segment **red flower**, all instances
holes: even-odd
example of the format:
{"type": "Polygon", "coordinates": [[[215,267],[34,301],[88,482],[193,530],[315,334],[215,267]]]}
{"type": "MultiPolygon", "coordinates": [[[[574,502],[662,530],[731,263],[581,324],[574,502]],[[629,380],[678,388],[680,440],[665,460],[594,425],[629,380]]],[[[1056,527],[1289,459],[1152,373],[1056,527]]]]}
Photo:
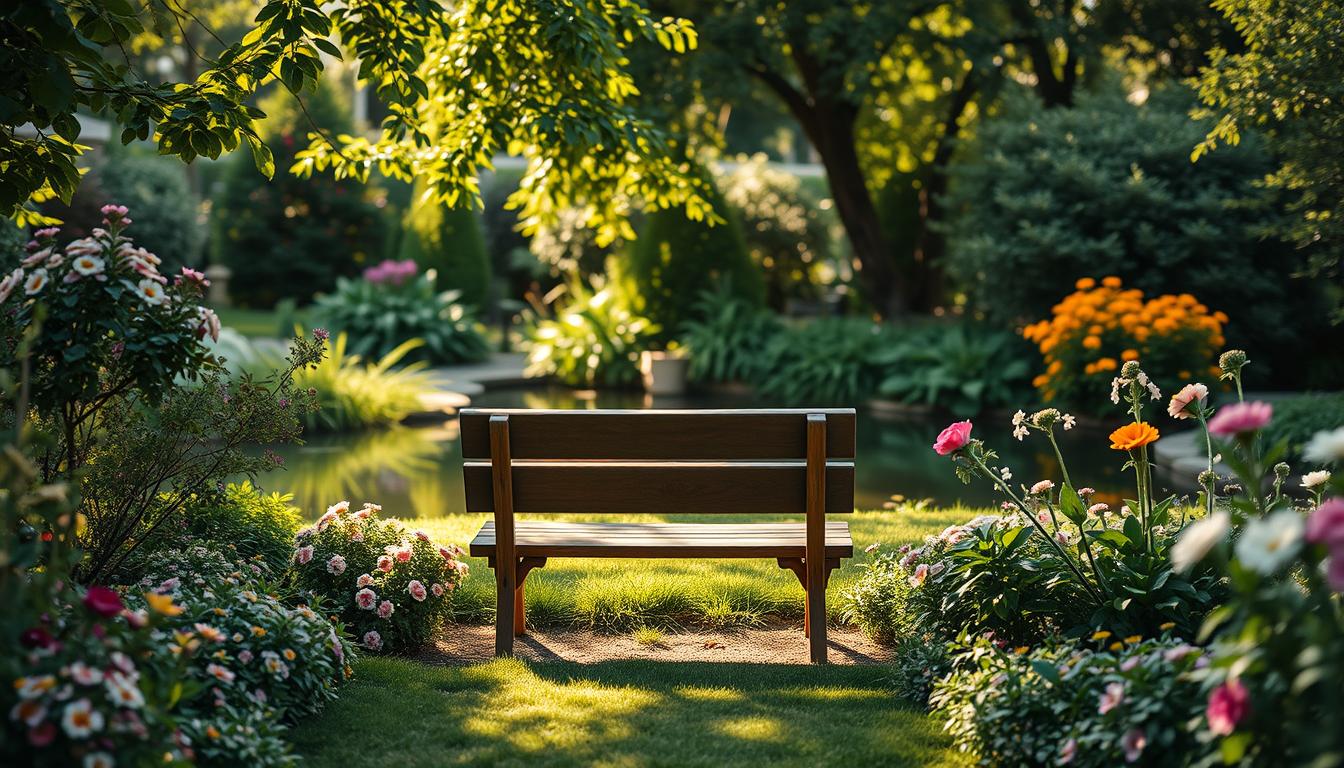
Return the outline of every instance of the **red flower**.
{"type": "Polygon", "coordinates": [[[88,589],[83,601],[85,606],[92,612],[102,617],[111,617],[120,614],[123,608],[122,600],[115,591],[106,587],[98,586],[93,586],[88,589]]]}
{"type": "Polygon", "coordinates": [[[933,446],[934,451],[940,455],[947,455],[962,448],[969,443],[972,426],[971,421],[964,421],[951,424],[941,432],[933,446]]]}
{"type": "Polygon", "coordinates": [[[54,643],[54,639],[46,629],[41,627],[33,627],[24,631],[20,637],[20,642],[24,647],[45,649],[50,647],[54,643]]]}
{"type": "Polygon", "coordinates": [[[1249,708],[1249,692],[1239,680],[1231,680],[1220,686],[1211,693],[1207,705],[1206,714],[1210,731],[1219,736],[1228,736],[1234,732],[1238,724],[1245,716],[1249,708]]]}

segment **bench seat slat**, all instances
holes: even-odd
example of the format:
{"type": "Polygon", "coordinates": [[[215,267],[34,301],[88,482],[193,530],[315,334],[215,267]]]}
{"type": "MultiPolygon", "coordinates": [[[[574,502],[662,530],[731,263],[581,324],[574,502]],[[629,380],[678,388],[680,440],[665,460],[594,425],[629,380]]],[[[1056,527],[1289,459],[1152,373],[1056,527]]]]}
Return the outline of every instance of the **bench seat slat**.
{"type": "MultiPolygon", "coordinates": [[[[657,523],[573,523],[550,521],[516,521],[515,545],[518,557],[540,557],[759,558],[804,557],[806,545],[805,523],[703,524],[657,523]]],[[[846,522],[826,522],[826,558],[847,558],[853,556],[853,542],[846,522]]],[[[492,557],[495,550],[495,530],[493,521],[487,521],[470,544],[470,554],[475,557],[492,557]]]]}

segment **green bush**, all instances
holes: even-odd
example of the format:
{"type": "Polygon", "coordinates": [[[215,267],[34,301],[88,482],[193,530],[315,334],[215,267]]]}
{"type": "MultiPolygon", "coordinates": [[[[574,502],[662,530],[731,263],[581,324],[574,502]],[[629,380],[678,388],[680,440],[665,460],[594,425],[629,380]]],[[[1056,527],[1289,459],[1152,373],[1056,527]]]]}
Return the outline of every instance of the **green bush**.
{"type": "Polygon", "coordinates": [[[564,296],[556,301],[553,317],[536,320],[527,330],[528,357],[525,372],[527,376],[548,376],[574,387],[615,387],[631,385],[640,378],[638,359],[641,352],[652,347],[659,327],[632,309],[632,300],[627,282],[618,278],[606,279],[595,275],[592,287],[576,279],[571,281],[564,296]]]}
{"type": "Polygon", "coordinates": [[[1041,109],[1032,101],[1018,103],[1003,116],[984,124],[968,159],[953,167],[947,270],[968,291],[973,307],[995,322],[1009,324],[1038,319],[1081,278],[1114,275],[1149,295],[1190,293],[1231,318],[1225,331],[1229,345],[1246,349],[1275,373],[1275,384],[1330,386],[1326,377],[1341,370],[1342,329],[1331,329],[1321,284],[1295,278],[1293,247],[1262,235],[1283,217],[1279,195],[1260,184],[1275,162],[1255,136],[1191,163],[1190,150],[1203,139],[1209,125],[1187,118],[1192,101],[1187,91],[1156,92],[1146,105],[1136,108],[1115,95],[1082,97],[1072,109],[1041,109]]]}
{"type": "Polygon", "coordinates": [[[491,269],[480,221],[477,212],[469,208],[453,208],[432,199],[425,199],[426,188],[417,181],[404,219],[399,258],[412,260],[423,269],[436,271],[435,288],[459,291],[462,302],[477,309],[485,309],[490,293],[491,269]]]}
{"type": "Polygon", "coordinates": [[[1011,649],[982,638],[964,645],[954,661],[956,670],[938,683],[930,703],[946,720],[945,728],[960,750],[972,754],[980,766],[1067,765],[1102,768],[1135,763],[1146,766],[1194,766],[1208,749],[1198,742],[1189,724],[1203,721],[1204,699],[1201,685],[1193,677],[1204,654],[1198,648],[1164,639],[1116,644],[1111,651],[1092,651],[1069,643],[1047,644],[1034,649],[1011,649]]]}
{"type": "Polygon", "coordinates": [[[1273,404],[1273,420],[1265,429],[1267,443],[1271,445],[1287,438],[1289,455],[1300,458],[1305,443],[1317,432],[1336,429],[1344,425],[1344,392],[1309,394],[1276,400],[1273,404]]]}
{"type": "MultiPolygon", "coordinates": [[[[396,424],[420,408],[420,396],[434,390],[430,381],[419,362],[397,369],[404,356],[423,343],[417,339],[407,341],[375,362],[367,362],[360,356],[347,351],[348,336],[342,332],[329,344],[329,353],[319,364],[295,372],[294,387],[315,390],[318,410],[303,414],[305,428],[310,431],[347,431],[396,424]]],[[[270,370],[280,363],[275,357],[259,353],[250,365],[253,370],[270,370]]]]}
{"type": "Polygon", "coordinates": [[[385,356],[412,338],[423,342],[406,352],[403,359],[409,362],[422,361],[432,364],[453,364],[483,360],[490,352],[483,328],[468,308],[459,303],[457,291],[437,292],[430,274],[406,275],[400,280],[376,279],[379,270],[397,262],[386,262],[368,270],[362,278],[339,278],[334,292],[319,297],[314,303],[310,317],[311,323],[335,333],[345,333],[349,339],[349,351],[368,360],[385,356]]]}
{"type": "Polygon", "coordinates": [[[648,214],[633,245],[629,248],[628,269],[646,316],[660,328],[658,338],[664,342],[675,339],[701,293],[723,279],[729,280],[735,294],[755,305],[763,305],[765,292],[761,272],[751,260],[743,236],[741,223],[719,193],[712,193],[710,201],[726,222],[716,225],[688,219],[681,209],[658,210],[648,214]]]}
{"type": "Polygon", "coordinates": [[[1028,361],[1033,353],[1028,343],[1012,332],[975,324],[949,323],[908,330],[876,353],[873,360],[887,372],[879,387],[879,394],[907,403],[932,406],[970,417],[986,409],[1018,404],[1030,396],[1031,367],[1028,361]]]}
{"type": "Polygon", "coordinates": [[[831,240],[819,201],[794,175],[770,168],[763,153],[748,158],[740,156],[738,165],[722,178],[724,200],[740,218],[745,242],[752,259],[764,275],[768,304],[778,311],[784,311],[789,299],[816,300],[820,297],[821,267],[832,259],[831,240]]]}
{"type": "Polygon", "coordinates": [[[346,501],[332,506],[314,525],[299,532],[292,573],[300,589],[323,598],[336,608],[359,642],[370,651],[396,652],[424,645],[451,611],[450,593],[462,582],[468,567],[459,557],[462,550],[435,545],[424,532],[407,530],[399,521],[378,518],[380,507],[370,504],[352,513],[346,501]]]}
{"type": "Polygon", "coordinates": [[[845,615],[847,620],[855,624],[867,635],[879,641],[889,643],[910,635],[916,628],[908,607],[908,601],[913,588],[909,581],[909,575],[900,565],[900,559],[910,550],[908,546],[897,552],[882,552],[861,565],[862,573],[841,598],[846,606],[845,615]]]}
{"type": "MultiPolygon", "coordinates": [[[[260,104],[268,116],[261,125],[261,135],[274,154],[277,172],[270,181],[259,175],[246,151],[230,157],[212,207],[211,261],[234,270],[229,292],[242,305],[268,307],[287,297],[304,304],[315,294],[333,289],[339,276],[351,276],[381,255],[386,220],[378,205],[379,191],[352,179],[336,181],[328,174],[302,178],[288,172],[298,151],[307,147],[311,126],[291,95],[281,89],[260,104]]],[[[305,96],[308,111],[319,126],[335,134],[350,132],[348,110],[335,86],[323,85],[313,94],[305,96]]]]}
{"type": "Polygon", "coordinates": [[[773,337],[765,347],[756,385],[761,394],[793,404],[819,405],[830,404],[853,405],[872,396],[881,380],[881,367],[874,363],[875,352],[887,343],[889,330],[865,318],[828,317],[791,327],[773,337]]]}
{"type": "Polygon", "coordinates": [[[774,314],[736,295],[725,280],[712,290],[703,292],[692,308],[691,317],[682,326],[681,343],[690,349],[690,377],[699,382],[752,382],[763,379],[766,347],[782,328],[774,314]]]}
{"type": "Polygon", "coordinates": [[[129,207],[134,221],[132,228],[136,243],[162,259],[161,271],[167,274],[176,273],[182,265],[197,267],[203,260],[204,228],[200,222],[200,198],[189,189],[185,166],[173,159],[119,148],[94,166],[84,178],[68,206],[56,198],[41,205],[41,210],[46,214],[60,219],[62,238],[85,237],[91,235],[94,228],[104,227],[101,207],[109,202],[129,207]]]}

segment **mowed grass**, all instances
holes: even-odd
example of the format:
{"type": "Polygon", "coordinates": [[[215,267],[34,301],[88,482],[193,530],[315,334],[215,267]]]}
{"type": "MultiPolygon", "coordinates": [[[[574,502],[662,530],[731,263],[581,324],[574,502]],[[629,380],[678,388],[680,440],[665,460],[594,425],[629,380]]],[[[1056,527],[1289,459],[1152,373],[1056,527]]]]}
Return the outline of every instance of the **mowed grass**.
{"type": "MultiPolygon", "coordinates": [[[[554,558],[528,576],[525,589],[528,624],[539,627],[582,627],[624,633],[643,627],[670,629],[693,627],[751,627],[774,621],[802,621],[805,595],[795,576],[771,560],[595,559],[554,558]]],[[[860,512],[842,517],[850,522],[856,555],[832,575],[828,591],[828,615],[833,623],[844,623],[848,606],[842,595],[859,576],[869,556],[862,551],[870,544],[879,543],[884,550],[919,541],[953,523],[964,522],[984,510],[965,508],[922,508],[906,504],[894,510],[860,512]]],[[[495,601],[494,575],[483,559],[469,558],[470,574],[454,598],[455,620],[471,623],[493,622],[495,601]]],[[[436,541],[466,546],[488,515],[461,514],[428,519],[407,520],[407,525],[427,531],[436,541]]],[[[689,516],[620,515],[616,516],[554,517],[560,520],[631,522],[757,522],[798,520],[797,516],[727,515],[689,516]]]]}
{"type": "Polygon", "coordinates": [[[355,681],[320,716],[303,721],[290,735],[307,765],[348,768],[400,766],[617,766],[622,767],[807,765],[960,766],[968,763],[950,749],[937,721],[902,704],[883,679],[880,667],[685,663],[623,661],[586,665],[563,663],[530,664],[508,658],[468,667],[430,667],[402,660],[373,658],[358,663],[355,681]]]}

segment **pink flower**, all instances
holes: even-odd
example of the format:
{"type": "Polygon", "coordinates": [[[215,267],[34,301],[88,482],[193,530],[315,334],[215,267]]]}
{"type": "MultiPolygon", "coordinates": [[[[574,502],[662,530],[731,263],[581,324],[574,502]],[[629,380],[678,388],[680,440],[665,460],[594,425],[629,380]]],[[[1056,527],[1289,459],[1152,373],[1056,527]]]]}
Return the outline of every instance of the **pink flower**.
{"type": "Polygon", "coordinates": [[[238,655],[238,660],[244,664],[248,664],[254,657],[253,653],[249,650],[242,650],[238,655]]]}
{"type": "Polygon", "coordinates": [[[326,341],[329,337],[329,331],[321,327],[313,329],[313,333],[314,339],[320,341],[326,341]]]}
{"type": "Polygon", "coordinates": [[[377,615],[383,619],[388,619],[395,612],[395,606],[391,601],[385,600],[377,606],[377,615]]]}
{"type": "Polygon", "coordinates": [[[439,554],[444,560],[448,560],[450,561],[454,559],[454,553],[449,549],[445,547],[440,546],[438,549],[439,554]]]}
{"type": "Polygon", "coordinates": [[[1147,744],[1147,739],[1145,733],[1139,729],[1131,729],[1125,733],[1122,739],[1122,747],[1124,751],[1126,762],[1131,763],[1137,762],[1140,758],[1147,744]]]}
{"type": "Polygon", "coordinates": [[[410,561],[412,556],[412,549],[408,546],[395,550],[395,558],[397,562],[406,563],[410,561]]]}
{"type": "Polygon", "coordinates": [[[373,584],[374,579],[371,574],[365,573],[357,577],[356,586],[360,588],[367,587],[373,584]]]}
{"type": "Polygon", "coordinates": [[[411,580],[407,587],[407,591],[416,601],[421,602],[425,600],[428,593],[423,583],[418,580],[411,580]]]}
{"type": "Polygon", "coordinates": [[[1325,543],[1333,549],[1338,549],[1344,547],[1344,498],[1332,498],[1324,502],[1312,513],[1307,522],[1305,536],[1308,541],[1314,544],[1325,543]]]}
{"type": "Polygon", "coordinates": [[[1269,403],[1258,401],[1233,404],[1220,409],[1208,423],[1208,429],[1212,434],[1228,437],[1257,431],[1268,425],[1272,418],[1273,408],[1269,403]]]}
{"type": "Polygon", "coordinates": [[[438,583],[434,583],[431,587],[432,594],[436,597],[441,597],[444,593],[444,588],[442,584],[438,583]]]}
{"type": "Polygon", "coordinates": [[[929,571],[929,565],[921,563],[915,569],[913,574],[909,579],[909,583],[913,586],[917,587],[922,586],[928,575],[929,571]]]}
{"type": "Polygon", "coordinates": [[[947,455],[967,446],[973,426],[971,421],[967,420],[951,424],[941,432],[933,445],[933,450],[939,455],[947,455]]]}
{"type": "Polygon", "coordinates": [[[1219,736],[1228,736],[1234,732],[1238,723],[1245,717],[1249,708],[1249,692],[1241,681],[1233,679],[1226,682],[1214,690],[1209,696],[1206,713],[1210,731],[1219,736]]]}
{"type": "Polygon", "coordinates": [[[363,645],[371,650],[379,650],[382,646],[382,640],[380,634],[376,631],[371,630],[365,633],[363,637],[363,645]]]}
{"type": "Polygon", "coordinates": [[[296,551],[296,562],[301,565],[310,562],[313,556],[313,548],[312,545],[301,547],[296,551]]]}
{"type": "Polygon", "coordinates": [[[1119,706],[1124,700],[1125,687],[1123,683],[1113,682],[1106,686],[1099,700],[1098,713],[1104,715],[1119,706]]]}
{"type": "Polygon", "coordinates": [[[1110,510],[1110,508],[1108,504],[1100,502],[1089,507],[1087,511],[1089,515],[1095,516],[1100,515],[1110,510]]]}
{"type": "Polygon", "coordinates": [[[415,530],[414,533],[415,537],[424,542],[429,543],[431,540],[429,536],[425,531],[421,530],[415,530]]]}
{"type": "Polygon", "coordinates": [[[355,602],[360,609],[367,610],[372,610],[376,604],[377,598],[376,593],[372,590],[368,588],[363,588],[356,592],[355,597],[355,602]]]}
{"type": "Polygon", "coordinates": [[[349,537],[351,542],[363,542],[365,538],[361,528],[356,527],[351,527],[349,537]]]}
{"type": "Polygon", "coordinates": [[[1044,494],[1053,489],[1054,483],[1048,480],[1040,480],[1031,487],[1030,492],[1033,495],[1039,495],[1044,494]]]}
{"type": "Polygon", "coordinates": [[[90,586],[83,600],[85,607],[95,614],[104,618],[119,615],[124,607],[119,595],[114,590],[100,586],[90,586]]]}
{"type": "Polygon", "coordinates": [[[1076,739],[1071,738],[1064,742],[1060,749],[1060,753],[1056,764],[1063,765],[1069,765],[1075,758],[1078,746],[1076,739]]]}
{"type": "Polygon", "coordinates": [[[378,558],[377,563],[377,568],[386,573],[392,571],[394,564],[393,559],[387,555],[383,555],[378,558]]]}
{"type": "Polygon", "coordinates": [[[332,556],[327,562],[326,566],[326,570],[333,575],[341,575],[346,569],[347,565],[345,560],[341,555],[337,554],[332,556]]]}
{"type": "Polygon", "coordinates": [[[179,281],[183,280],[205,287],[209,286],[210,282],[202,272],[183,266],[181,269],[181,274],[179,281]]]}
{"type": "Polygon", "coordinates": [[[1167,411],[1172,418],[1185,419],[1193,418],[1195,414],[1191,412],[1190,406],[1197,402],[1201,409],[1208,394],[1208,388],[1204,384],[1195,383],[1186,385],[1172,397],[1167,411]]]}

